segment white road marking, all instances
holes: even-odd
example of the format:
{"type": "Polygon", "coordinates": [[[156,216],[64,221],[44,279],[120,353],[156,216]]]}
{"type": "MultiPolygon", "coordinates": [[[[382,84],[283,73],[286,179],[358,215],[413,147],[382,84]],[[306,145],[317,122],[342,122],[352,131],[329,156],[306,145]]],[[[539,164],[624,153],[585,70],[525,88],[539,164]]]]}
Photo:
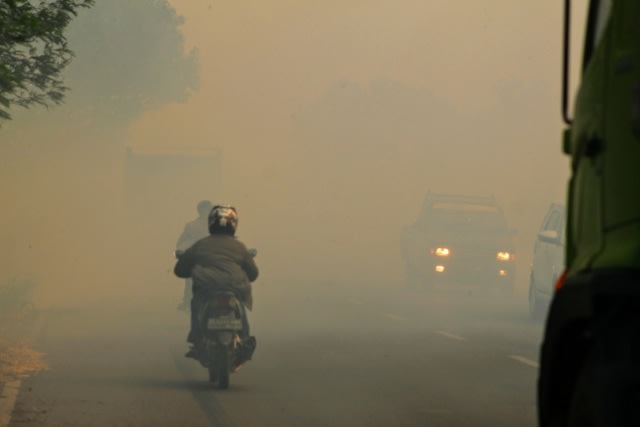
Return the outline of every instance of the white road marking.
{"type": "Polygon", "coordinates": [[[539,364],[537,362],[522,356],[515,355],[511,355],[508,357],[524,364],[535,368],[539,368],[539,364]]]}
{"type": "Polygon", "coordinates": [[[404,321],[408,320],[407,318],[390,313],[383,313],[384,316],[394,320],[399,320],[404,321]]]}
{"type": "Polygon", "coordinates": [[[444,331],[435,331],[435,333],[453,339],[462,341],[466,339],[465,338],[461,336],[457,335],[444,331]]]}
{"type": "Polygon", "coordinates": [[[12,415],[21,386],[21,380],[15,380],[17,381],[12,381],[5,384],[2,390],[2,395],[0,395],[0,427],[7,427],[11,420],[12,415]]]}

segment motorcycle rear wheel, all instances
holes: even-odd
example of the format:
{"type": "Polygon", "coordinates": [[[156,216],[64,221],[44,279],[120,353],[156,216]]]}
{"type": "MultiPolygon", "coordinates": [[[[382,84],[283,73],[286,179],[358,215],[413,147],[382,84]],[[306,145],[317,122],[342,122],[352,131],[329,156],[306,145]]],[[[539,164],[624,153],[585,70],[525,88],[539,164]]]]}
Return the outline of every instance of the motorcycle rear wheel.
{"type": "Polygon", "coordinates": [[[209,377],[209,382],[214,383],[216,383],[218,379],[218,374],[217,367],[215,366],[210,366],[208,367],[209,377]]]}
{"type": "Polygon", "coordinates": [[[229,364],[227,350],[225,347],[221,346],[218,350],[216,361],[213,365],[209,367],[209,378],[210,382],[216,383],[217,389],[228,389],[229,385],[229,378],[230,374],[229,369],[229,364]]]}

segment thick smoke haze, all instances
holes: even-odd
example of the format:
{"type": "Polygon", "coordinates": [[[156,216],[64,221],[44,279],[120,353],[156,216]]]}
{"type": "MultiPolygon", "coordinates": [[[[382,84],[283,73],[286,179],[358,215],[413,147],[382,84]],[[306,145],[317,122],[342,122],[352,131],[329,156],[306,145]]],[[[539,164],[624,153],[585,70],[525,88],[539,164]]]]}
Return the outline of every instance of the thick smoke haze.
{"type": "MultiPolygon", "coordinates": [[[[348,1],[303,2],[288,0],[219,3],[196,0],[175,0],[170,3],[185,20],[181,27],[185,55],[197,49],[199,82],[186,99],[167,100],[119,121],[94,121],[77,112],[81,93],[61,109],[22,111],[0,130],[1,278],[28,277],[38,284],[40,305],[64,305],[97,300],[178,301],[182,284],[169,273],[173,266],[171,252],[185,222],[196,217],[195,205],[202,198],[236,205],[240,214],[239,237],[259,250],[260,281],[257,300],[271,293],[325,283],[398,288],[404,279],[399,247],[400,228],[414,220],[427,191],[495,195],[505,208],[510,227],[517,229],[519,293],[524,294],[535,233],[549,202],[563,202],[569,163],[560,150],[560,108],[561,6],[557,2],[469,1],[348,1]],[[127,146],[143,157],[171,152],[175,162],[126,163],[127,146]],[[212,157],[192,161],[194,152],[212,157]]],[[[149,66],[149,88],[166,86],[165,79],[154,80],[154,68],[149,66]]]]}

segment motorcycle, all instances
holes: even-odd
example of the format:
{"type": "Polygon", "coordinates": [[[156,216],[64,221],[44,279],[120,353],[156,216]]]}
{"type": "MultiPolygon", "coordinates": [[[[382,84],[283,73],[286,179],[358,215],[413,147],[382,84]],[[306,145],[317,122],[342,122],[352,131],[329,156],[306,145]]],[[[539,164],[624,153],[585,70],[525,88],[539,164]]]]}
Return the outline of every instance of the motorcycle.
{"type": "MultiPolygon", "coordinates": [[[[255,348],[255,337],[249,337],[243,340],[239,337],[243,328],[242,321],[242,312],[244,308],[238,295],[233,288],[218,288],[211,291],[206,301],[198,311],[197,316],[203,335],[203,339],[197,346],[198,352],[197,361],[204,367],[208,369],[209,381],[220,389],[228,389],[230,381],[230,374],[235,373],[246,361],[250,360],[255,348]]],[[[257,255],[257,249],[248,250],[253,258],[257,255]]],[[[180,257],[184,251],[176,250],[175,254],[176,258],[180,257]]]]}

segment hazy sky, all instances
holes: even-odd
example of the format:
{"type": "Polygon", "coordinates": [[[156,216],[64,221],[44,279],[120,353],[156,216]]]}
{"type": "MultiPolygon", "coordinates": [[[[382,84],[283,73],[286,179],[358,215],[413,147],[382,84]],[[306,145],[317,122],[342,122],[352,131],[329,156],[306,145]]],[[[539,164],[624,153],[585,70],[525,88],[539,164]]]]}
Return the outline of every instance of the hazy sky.
{"type": "MultiPolygon", "coordinates": [[[[366,88],[379,77],[418,91],[429,91],[438,101],[450,104],[461,115],[448,119],[450,128],[465,128],[465,122],[455,123],[461,117],[472,117],[465,139],[470,147],[433,163],[433,150],[414,141],[398,141],[393,154],[368,148],[368,141],[351,140],[354,177],[370,177],[381,158],[385,158],[384,180],[368,180],[379,192],[364,191],[368,178],[350,180],[332,193],[347,193],[362,210],[350,211],[357,220],[342,226],[342,240],[360,239],[359,254],[374,243],[361,236],[376,234],[380,218],[362,217],[381,199],[406,211],[406,219],[398,219],[398,223],[413,221],[428,185],[433,190],[494,193],[501,197],[516,227],[525,229],[522,238],[523,252],[532,245],[531,238],[549,201],[563,199],[567,169],[566,160],[560,153],[560,61],[562,6],[556,2],[468,1],[330,1],[316,2],[286,1],[213,2],[175,0],[171,3],[186,20],[183,28],[188,46],[199,49],[201,86],[187,104],[168,106],[148,114],[133,126],[131,141],[136,144],[214,144],[224,149],[230,178],[221,197],[234,200],[245,209],[244,232],[255,238],[267,232],[258,229],[278,220],[275,212],[284,212],[303,221],[293,234],[304,233],[317,206],[332,204],[332,199],[321,190],[324,177],[318,174],[316,187],[299,188],[300,172],[322,161],[330,164],[331,144],[326,144],[327,159],[306,155],[292,136],[292,114],[321,101],[331,86],[343,80],[366,88]],[[294,204],[287,212],[274,206],[294,204]],[[262,222],[254,211],[260,207],[262,222]],[[437,168],[440,182],[433,177],[437,168]]],[[[397,228],[382,232],[391,245],[385,257],[397,257],[397,228]]],[[[319,237],[331,232],[314,223],[319,237]]]]}
{"type": "MultiPolygon", "coordinates": [[[[173,188],[159,187],[156,195],[141,194],[137,202],[152,209],[142,225],[116,206],[126,181],[122,173],[123,146],[203,146],[219,148],[224,154],[222,178],[205,198],[236,204],[241,211],[240,235],[252,246],[259,246],[264,282],[310,278],[322,281],[385,282],[396,286],[403,280],[399,246],[400,229],[415,219],[426,190],[496,195],[506,208],[510,225],[519,230],[520,272],[524,284],[536,229],[549,202],[564,200],[569,160],[560,153],[560,90],[562,5],[555,1],[352,1],[257,0],[241,2],[172,0],[179,14],[184,16],[185,50],[198,49],[200,86],[186,103],[166,105],[142,115],[125,133],[121,128],[106,134],[122,143],[112,156],[91,164],[75,147],[88,144],[85,140],[68,141],[78,122],[61,123],[58,133],[42,136],[32,122],[17,120],[1,132],[17,146],[26,147],[13,161],[5,144],[4,199],[23,209],[3,216],[9,219],[2,231],[7,266],[31,269],[33,252],[48,262],[39,275],[50,282],[54,268],[60,283],[77,262],[71,258],[46,258],[58,246],[88,252],[94,243],[86,234],[99,226],[113,241],[103,247],[125,245],[132,253],[117,249],[133,270],[145,252],[149,261],[130,280],[142,280],[155,269],[165,275],[172,261],[168,255],[184,222],[194,215],[195,207],[172,204],[177,190],[193,183],[186,177],[173,188]],[[43,152],[38,147],[44,139],[58,145],[43,152]],[[47,215],[35,211],[46,200],[47,215]]],[[[111,253],[83,263],[98,280],[111,253]]]]}
{"type": "Polygon", "coordinates": [[[281,128],[292,111],[319,96],[333,81],[343,79],[367,82],[382,75],[415,87],[428,87],[438,95],[470,111],[479,112],[496,107],[501,101],[495,89],[506,82],[555,87],[559,84],[559,61],[562,8],[556,2],[468,1],[336,1],[308,2],[279,0],[224,3],[218,2],[175,0],[171,2],[186,19],[184,30],[188,45],[199,49],[201,65],[201,89],[186,106],[168,110],[180,117],[180,123],[157,132],[178,128],[199,139],[205,129],[222,144],[230,138],[229,129],[241,126],[281,128]]]}

